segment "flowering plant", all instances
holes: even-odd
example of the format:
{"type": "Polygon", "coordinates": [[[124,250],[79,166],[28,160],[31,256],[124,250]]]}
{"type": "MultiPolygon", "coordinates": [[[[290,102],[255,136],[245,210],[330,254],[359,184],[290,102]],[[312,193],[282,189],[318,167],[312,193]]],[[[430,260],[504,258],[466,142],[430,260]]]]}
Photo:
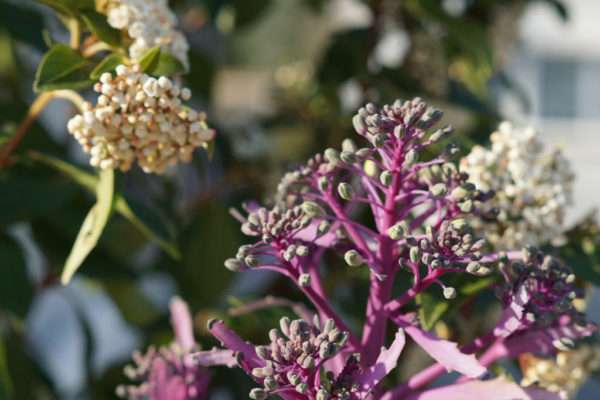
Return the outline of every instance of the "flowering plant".
{"type": "MultiPolygon", "coordinates": [[[[255,346],[243,340],[221,320],[208,321],[208,330],[232,355],[236,362],[259,386],[250,391],[250,399],[264,399],[272,395],[287,399],[462,399],[483,396],[498,400],[560,398],[542,389],[522,386],[501,378],[492,378],[491,365],[499,360],[529,353],[545,356],[571,348],[577,340],[591,335],[595,328],[573,304],[583,294],[575,285],[576,277],[562,261],[531,246],[505,251],[486,241],[486,226],[502,212],[487,205],[504,187],[495,187],[496,194],[470,181],[468,170],[476,164],[470,161],[483,151],[477,147],[460,170],[452,160],[458,149],[451,145],[436,153],[436,145],[453,131],[451,127],[434,128],[443,114],[418,98],[379,107],[369,103],[353,117],[354,128],[368,146],[359,148],[352,140],[345,140],[340,151],[331,148],[309,160],[307,164],[285,175],[270,209],[251,202],[244,205],[247,215],[235,212],[245,234],[256,238],[256,242],[241,247],[235,257],[224,261],[230,271],[273,270],[292,280],[315,308],[314,317],[281,318],[279,329],[270,330],[268,344],[255,346]],[[484,285],[496,292],[503,310],[492,329],[469,343],[455,343],[425,329],[411,304],[424,291],[439,290],[449,303],[457,297],[457,290],[448,283],[456,274],[476,281],[496,274],[500,279],[484,285]],[[349,267],[369,270],[370,286],[362,329],[352,329],[330,303],[322,283],[321,261],[327,252],[338,253],[349,267]],[[408,336],[436,362],[396,386],[387,388],[381,383],[398,366],[408,336]],[[461,377],[454,383],[428,390],[436,378],[455,370],[461,377]],[[409,288],[397,291],[396,280],[412,277],[409,288]],[[372,221],[363,222],[358,216],[362,207],[368,209],[372,221]]],[[[558,177],[541,175],[542,189],[546,180],[568,191],[569,173],[558,177]]],[[[519,162],[539,162],[528,158],[519,162]]],[[[200,352],[196,361],[202,365],[200,352]]]]}

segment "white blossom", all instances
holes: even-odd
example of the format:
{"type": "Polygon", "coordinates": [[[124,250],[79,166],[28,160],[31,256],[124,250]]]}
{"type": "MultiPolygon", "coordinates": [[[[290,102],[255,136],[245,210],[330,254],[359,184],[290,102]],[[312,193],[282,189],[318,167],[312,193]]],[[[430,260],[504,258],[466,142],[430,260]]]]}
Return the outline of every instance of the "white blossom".
{"type": "Polygon", "coordinates": [[[558,149],[547,152],[534,129],[517,129],[507,122],[499,124],[498,130],[490,135],[491,144],[490,148],[475,146],[467,156],[461,160],[461,170],[469,174],[469,180],[485,191],[494,190],[495,196],[487,203],[486,207],[497,209],[498,214],[496,222],[479,222],[478,227],[497,248],[504,249],[527,245],[538,245],[560,237],[563,231],[563,222],[566,208],[572,203],[572,184],[574,177],[569,164],[558,149]]]}
{"type": "Polygon", "coordinates": [[[179,161],[190,162],[194,149],[213,139],[214,133],[205,123],[205,116],[183,105],[182,100],[192,95],[188,88],[182,89],[167,77],[156,79],[141,72],[139,66],[129,67],[119,65],[115,76],[105,72],[93,89],[100,94],[95,105],[85,103],[83,112],[69,120],[67,127],[69,132],[79,141],[85,152],[91,155],[90,164],[102,168],[117,168],[123,171],[128,171],[136,160],[146,173],[163,173],[167,167],[174,165],[179,161]]]}
{"type": "Polygon", "coordinates": [[[181,61],[187,68],[189,65],[187,53],[189,49],[189,45],[184,35],[176,28],[177,20],[175,14],[169,9],[168,0],[110,0],[107,10],[108,22],[113,28],[126,31],[132,42],[129,47],[129,55],[134,61],[138,61],[145,52],[156,46],[160,46],[162,50],[171,54],[181,61]]]}

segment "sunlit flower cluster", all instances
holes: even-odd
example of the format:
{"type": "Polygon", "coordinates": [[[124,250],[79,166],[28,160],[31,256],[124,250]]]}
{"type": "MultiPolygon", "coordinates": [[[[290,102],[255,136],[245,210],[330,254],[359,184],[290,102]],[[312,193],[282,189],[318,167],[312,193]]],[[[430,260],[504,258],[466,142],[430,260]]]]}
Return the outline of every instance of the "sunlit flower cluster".
{"type": "Polygon", "coordinates": [[[176,29],[177,21],[175,14],[169,9],[168,0],[115,0],[110,2],[107,12],[109,25],[117,29],[126,30],[128,35],[133,41],[129,48],[130,57],[134,60],[138,60],[148,50],[156,46],[160,46],[162,50],[171,54],[181,61],[187,68],[188,64],[188,55],[189,45],[184,35],[176,29]]]}
{"type": "Polygon", "coordinates": [[[461,161],[461,170],[468,173],[470,181],[476,184],[479,189],[495,191],[495,197],[487,203],[488,211],[498,215],[484,215],[480,222],[480,228],[490,242],[499,248],[505,249],[528,245],[537,245],[559,237],[563,230],[563,221],[566,207],[571,203],[572,182],[574,177],[568,162],[558,150],[546,152],[535,131],[531,129],[517,129],[507,122],[503,122],[491,136],[491,145],[489,149],[476,145],[468,156],[461,161]]]}
{"type": "Polygon", "coordinates": [[[82,114],[77,115],[68,122],[68,130],[81,144],[85,152],[91,155],[90,165],[102,168],[117,168],[123,171],[129,170],[135,160],[146,173],[162,173],[169,167],[180,161],[189,162],[195,149],[213,138],[214,132],[205,124],[205,116],[183,105],[183,102],[190,99],[191,93],[188,88],[182,88],[167,77],[153,78],[141,72],[138,66],[128,67],[120,65],[115,76],[105,72],[93,89],[100,93],[95,106],[89,103],[85,104],[82,114]]]}
{"type": "Polygon", "coordinates": [[[577,390],[591,374],[600,370],[600,349],[599,345],[583,344],[574,350],[558,353],[555,358],[540,358],[530,355],[524,355],[521,359],[521,367],[524,376],[521,382],[522,386],[527,386],[536,384],[552,392],[559,393],[563,399],[567,399],[574,395],[577,390]]]}

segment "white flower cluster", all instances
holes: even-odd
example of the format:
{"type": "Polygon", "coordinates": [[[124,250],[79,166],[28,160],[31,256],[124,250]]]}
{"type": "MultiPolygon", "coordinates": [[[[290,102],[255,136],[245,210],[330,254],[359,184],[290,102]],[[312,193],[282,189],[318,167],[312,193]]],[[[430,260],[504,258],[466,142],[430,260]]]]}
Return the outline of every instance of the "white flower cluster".
{"type": "Polygon", "coordinates": [[[521,385],[525,386],[536,385],[551,392],[557,393],[564,399],[572,398],[576,393],[578,389],[586,380],[590,375],[600,370],[600,346],[585,344],[571,351],[558,353],[555,359],[550,359],[538,358],[531,355],[522,358],[521,363],[523,375],[521,385]]]}
{"type": "Polygon", "coordinates": [[[158,45],[165,51],[173,55],[188,68],[188,55],[189,45],[183,34],[176,29],[177,21],[175,14],[169,9],[168,0],[111,0],[107,8],[108,23],[113,27],[120,30],[127,30],[128,35],[133,41],[129,48],[130,57],[136,62],[148,50],[158,45]]]}
{"type": "Polygon", "coordinates": [[[534,129],[517,129],[507,122],[503,122],[491,136],[491,148],[476,146],[472,149],[471,153],[461,160],[461,170],[469,174],[469,181],[486,191],[493,190],[497,194],[484,206],[497,209],[498,215],[493,223],[478,221],[476,226],[499,250],[530,245],[537,245],[560,237],[563,231],[563,221],[566,207],[571,204],[573,175],[569,163],[558,150],[546,152],[534,129]]]}
{"type": "Polygon", "coordinates": [[[129,67],[121,65],[116,68],[117,75],[113,77],[110,73],[103,74],[93,89],[100,93],[96,106],[86,102],[82,114],[74,116],[68,123],[67,129],[81,144],[85,152],[91,155],[90,164],[102,168],[118,168],[124,171],[128,171],[136,160],[145,173],[163,173],[167,167],[175,164],[180,160],[185,162],[190,161],[194,150],[214,137],[214,131],[208,128],[205,122],[205,115],[188,108],[182,102],[190,99],[191,91],[187,88],[181,88],[166,77],[156,79],[141,72],[139,66],[129,67]]]}

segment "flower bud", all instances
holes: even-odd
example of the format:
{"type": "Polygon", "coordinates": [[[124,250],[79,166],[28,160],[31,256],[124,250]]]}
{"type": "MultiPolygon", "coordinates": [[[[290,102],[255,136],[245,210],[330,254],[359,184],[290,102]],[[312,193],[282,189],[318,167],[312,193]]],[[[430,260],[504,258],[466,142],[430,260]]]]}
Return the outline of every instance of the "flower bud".
{"type": "Polygon", "coordinates": [[[345,200],[352,200],[352,199],[354,195],[354,191],[353,187],[349,184],[345,182],[343,182],[338,185],[338,193],[341,198],[345,200]]]}
{"type": "Polygon", "coordinates": [[[329,148],[325,150],[324,154],[324,158],[330,163],[336,165],[340,160],[338,151],[332,148],[329,148]]]}
{"type": "Polygon", "coordinates": [[[254,388],[250,391],[249,395],[250,399],[257,400],[263,400],[267,399],[268,395],[268,394],[264,389],[260,388],[254,388]]]}
{"type": "Polygon", "coordinates": [[[340,159],[345,163],[350,164],[352,164],[357,161],[357,157],[356,156],[353,152],[347,151],[342,151],[340,155],[340,159]]]}
{"type": "Polygon", "coordinates": [[[443,183],[439,183],[434,185],[430,188],[430,192],[431,192],[433,196],[438,197],[444,196],[447,192],[447,188],[445,184],[443,183]]]}
{"type": "Polygon", "coordinates": [[[344,259],[347,264],[351,267],[357,267],[363,264],[364,264],[365,261],[358,251],[357,251],[353,249],[352,250],[348,250],[344,255],[344,259]]]}
{"type": "Polygon", "coordinates": [[[301,273],[298,279],[298,285],[301,287],[307,287],[310,285],[311,279],[309,274],[305,273],[302,274],[301,273]]]}
{"type": "Polygon", "coordinates": [[[304,202],[303,202],[301,207],[302,207],[303,212],[308,216],[314,217],[315,216],[320,217],[318,216],[323,216],[326,214],[323,208],[317,203],[313,201],[306,201],[304,202]]]}
{"type": "Polygon", "coordinates": [[[393,240],[398,240],[406,234],[407,230],[407,226],[405,222],[400,222],[389,228],[387,232],[389,237],[393,240]]]}
{"type": "Polygon", "coordinates": [[[418,155],[417,153],[413,148],[406,153],[403,165],[405,169],[406,168],[410,168],[414,163],[418,161],[418,155]]]}
{"type": "Polygon", "coordinates": [[[227,259],[224,263],[224,266],[229,270],[233,272],[238,272],[244,269],[244,267],[243,263],[239,260],[234,258],[229,258],[231,259],[227,259]]]}
{"type": "Polygon", "coordinates": [[[443,290],[443,294],[444,298],[449,300],[452,299],[456,298],[457,294],[457,292],[455,288],[453,287],[444,287],[443,290]]]}
{"type": "Polygon", "coordinates": [[[380,182],[385,186],[389,186],[392,182],[392,180],[393,176],[391,172],[387,170],[384,170],[380,175],[380,182]]]}

